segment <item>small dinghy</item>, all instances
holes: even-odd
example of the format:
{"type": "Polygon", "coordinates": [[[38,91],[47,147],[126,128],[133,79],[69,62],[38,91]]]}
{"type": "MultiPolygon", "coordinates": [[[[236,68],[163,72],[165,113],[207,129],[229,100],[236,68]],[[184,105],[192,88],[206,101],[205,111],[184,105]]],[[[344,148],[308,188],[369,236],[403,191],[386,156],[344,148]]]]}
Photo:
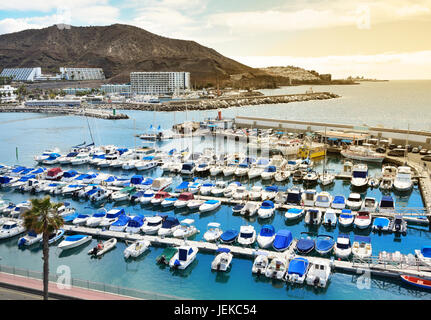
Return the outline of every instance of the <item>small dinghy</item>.
{"type": "Polygon", "coordinates": [[[315,241],[312,233],[304,232],[302,232],[301,235],[300,239],[297,241],[295,249],[298,254],[307,254],[311,252],[315,247],[315,241]]]}
{"type": "Polygon", "coordinates": [[[203,236],[204,239],[208,242],[213,242],[219,239],[223,232],[220,228],[220,223],[214,222],[208,223],[207,230],[203,236]]]}
{"type": "Polygon", "coordinates": [[[29,231],[26,235],[18,239],[18,247],[27,246],[33,245],[41,240],[43,236],[43,234],[38,234],[33,231],[29,231]]]}
{"type": "Polygon", "coordinates": [[[229,249],[227,248],[218,248],[215,253],[218,253],[214,259],[211,264],[211,268],[212,270],[221,271],[227,271],[230,267],[233,256],[229,249]]]}
{"type": "Polygon", "coordinates": [[[115,247],[117,243],[117,239],[116,238],[112,238],[103,242],[99,242],[94,248],[89,250],[88,253],[94,256],[101,256],[107,252],[115,247]]]}
{"type": "Polygon", "coordinates": [[[262,226],[261,230],[257,238],[258,245],[263,249],[268,248],[272,245],[275,238],[275,230],[273,226],[271,225],[266,225],[262,226]]]}
{"type": "Polygon", "coordinates": [[[252,273],[254,273],[258,275],[267,273],[266,272],[266,270],[269,264],[269,260],[266,252],[258,252],[258,253],[253,263],[252,269],[252,273]]]}
{"type": "Polygon", "coordinates": [[[273,244],[273,248],[277,251],[282,252],[288,249],[292,243],[293,239],[292,233],[288,230],[282,229],[277,232],[274,239],[273,244]]]}
{"type": "Polygon", "coordinates": [[[250,217],[255,215],[257,212],[260,206],[258,203],[251,202],[247,202],[243,208],[241,209],[240,214],[246,216],[250,217]]]}
{"type": "Polygon", "coordinates": [[[402,280],[403,281],[411,285],[424,289],[430,290],[431,288],[431,280],[424,279],[417,277],[406,275],[400,275],[400,276],[402,280]]]}
{"type": "Polygon", "coordinates": [[[372,227],[372,231],[377,232],[389,231],[390,220],[388,218],[382,217],[378,217],[374,219],[372,227]]]}
{"type": "Polygon", "coordinates": [[[222,233],[220,237],[221,241],[225,243],[230,243],[234,242],[237,238],[239,234],[240,233],[236,230],[233,229],[229,230],[228,230],[222,233]]]}
{"type": "Polygon", "coordinates": [[[296,208],[290,208],[285,214],[285,219],[291,221],[291,220],[295,220],[301,218],[304,214],[304,209],[296,208]]]}
{"type": "Polygon", "coordinates": [[[332,236],[328,235],[318,235],[316,239],[316,243],[315,250],[321,255],[325,255],[332,251],[333,248],[335,244],[335,241],[332,236]]]}
{"type": "Polygon", "coordinates": [[[335,244],[334,248],[334,252],[337,257],[341,259],[345,259],[349,258],[352,252],[352,248],[350,240],[350,237],[346,234],[339,234],[339,235],[335,244]]]}
{"type": "Polygon", "coordinates": [[[289,264],[289,267],[286,274],[285,280],[291,283],[297,283],[301,284],[305,281],[309,267],[309,263],[308,259],[300,257],[291,260],[289,264]]]}
{"type": "Polygon", "coordinates": [[[139,240],[133,243],[124,250],[124,256],[126,259],[130,257],[135,258],[137,258],[139,256],[149,248],[150,244],[151,243],[147,240],[139,240]]]}
{"type": "Polygon", "coordinates": [[[58,246],[59,249],[64,250],[74,248],[84,244],[87,242],[92,240],[92,236],[82,235],[73,235],[65,238],[58,246]]]}

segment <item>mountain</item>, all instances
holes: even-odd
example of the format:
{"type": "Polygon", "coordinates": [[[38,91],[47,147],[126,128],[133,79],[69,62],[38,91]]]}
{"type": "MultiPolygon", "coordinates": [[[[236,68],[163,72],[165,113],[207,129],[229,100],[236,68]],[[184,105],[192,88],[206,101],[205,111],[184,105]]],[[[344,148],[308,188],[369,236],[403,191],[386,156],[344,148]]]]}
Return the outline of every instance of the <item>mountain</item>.
{"type": "Polygon", "coordinates": [[[98,67],[103,68],[106,77],[113,83],[120,83],[129,82],[131,71],[190,71],[192,85],[205,86],[209,84],[214,85],[236,86],[240,84],[244,86],[274,86],[272,76],[261,70],[252,68],[223,56],[214,50],[201,45],[193,41],[180,40],[163,37],[133,26],[116,24],[109,26],[99,26],[60,28],[53,26],[42,29],[32,29],[0,36],[0,67],[42,67],[43,72],[58,72],[59,67],[98,67]]]}

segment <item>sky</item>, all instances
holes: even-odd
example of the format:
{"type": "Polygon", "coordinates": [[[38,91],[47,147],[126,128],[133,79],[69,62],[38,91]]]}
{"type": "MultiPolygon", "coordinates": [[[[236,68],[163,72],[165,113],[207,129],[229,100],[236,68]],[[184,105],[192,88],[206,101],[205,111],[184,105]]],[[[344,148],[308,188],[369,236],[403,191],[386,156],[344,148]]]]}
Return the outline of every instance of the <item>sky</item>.
{"type": "Polygon", "coordinates": [[[367,0],[361,1],[339,0],[123,0],[23,0],[13,1],[1,0],[0,5],[0,34],[15,32],[31,28],[42,28],[62,23],[78,26],[107,25],[118,23],[133,25],[162,36],[195,41],[216,50],[226,56],[253,67],[280,66],[292,65],[314,70],[320,73],[331,73],[335,79],[350,76],[364,76],[369,78],[390,79],[431,79],[431,0],[367,0]]]}

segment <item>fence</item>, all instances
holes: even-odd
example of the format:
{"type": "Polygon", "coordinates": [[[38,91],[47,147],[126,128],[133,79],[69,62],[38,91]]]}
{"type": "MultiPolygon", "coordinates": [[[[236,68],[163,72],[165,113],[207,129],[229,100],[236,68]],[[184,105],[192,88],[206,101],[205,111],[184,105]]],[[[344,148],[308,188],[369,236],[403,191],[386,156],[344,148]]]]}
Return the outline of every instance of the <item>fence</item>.
{"type": "MultiPolygon", "coordinates": [[[[74,287],[114,294],[132,297],[140,299],[151,300],[184,300],[185,298],[169,295],[162,294],[130,288],[127,288],[104,283],[100,283],[87,280],[76,279],[72,278],[70,282],[70,286],[74,287]]],[[[0,265],[0,272],[21,276],[28,278],[43,280],[43,273],[41,272],[9,266],[0,265]]],[[[61,275],[49,274],[49,282],[57,282],[60,276],[61,275]]]]}

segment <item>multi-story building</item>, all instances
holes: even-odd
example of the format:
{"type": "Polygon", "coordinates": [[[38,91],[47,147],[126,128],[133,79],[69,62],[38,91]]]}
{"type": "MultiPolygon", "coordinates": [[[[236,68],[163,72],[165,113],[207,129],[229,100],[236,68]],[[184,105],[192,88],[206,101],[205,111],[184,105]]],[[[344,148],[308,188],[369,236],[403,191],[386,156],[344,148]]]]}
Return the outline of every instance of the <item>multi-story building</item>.
{"type": "Polygon", "coordinates": [[[16,96],[15,92],[17,89],[9,85],[5,85],[1,87],[0,88],[0,102],[3,103],[13,102],[16,101],[16,96]]]}
{"type": "Polygon", "coordinates": [[[61,67],[60,70],[60,74],[61,72],[63,78],[67,80],[105,80],[105,76],[102,68],[73,68],[61,67]]]}
{"type": "Polygon", "coordinates": [[[127,84],[104,84],[103,86],[102,84],[100,90],[106,94],[109,95],[122,95],[127,96],[131,94],[131,85],[127,84]]]}
{"type": "Polygon", "coordinates": [[[172,94],[175,92],[188,89],[190,88],[190,72],[132,72],[130,75],[131,85],[131,89],[132,93],[141,94],[157,95],[166,94],[172,94]]]}

